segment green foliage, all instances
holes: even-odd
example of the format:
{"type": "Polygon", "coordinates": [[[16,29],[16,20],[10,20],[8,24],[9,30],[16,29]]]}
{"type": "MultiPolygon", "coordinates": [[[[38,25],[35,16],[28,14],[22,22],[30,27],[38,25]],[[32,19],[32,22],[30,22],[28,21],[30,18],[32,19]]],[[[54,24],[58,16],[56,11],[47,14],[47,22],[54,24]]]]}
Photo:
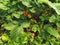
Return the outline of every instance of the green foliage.
{"type": "Polygon", "coordinates": [[[56,37],[57,39],[59,35],[57,31],[57,30],[52,27],[50,26],[52,25],[46,25],[45,24],[44,29],[48,31],[47,32],[56,37]]]}
{"type": "Polygon", "coordinates": [[[3,20],[3,22],[0,27],[1,28],[3,28],[5,30],[0,30],[0,32],[2,31],[2,34],[0,33],[0,37],[1,37],[0,41],[0,45],[60,45],[60,39],[59,41],[60,35],[60,33],[57,31],[60,30],[60,1],[58,0],[49,0],[51,1],[47,0],[0,0],[0,20],[3,20]]]}

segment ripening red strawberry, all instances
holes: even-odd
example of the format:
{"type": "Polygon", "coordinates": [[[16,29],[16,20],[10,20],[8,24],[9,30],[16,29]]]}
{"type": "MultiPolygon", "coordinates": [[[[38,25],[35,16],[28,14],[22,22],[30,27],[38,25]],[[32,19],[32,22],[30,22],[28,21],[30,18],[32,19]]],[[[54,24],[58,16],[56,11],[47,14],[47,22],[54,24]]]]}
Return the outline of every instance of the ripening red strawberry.
{"type": "Polygon", "coordinates": [[[28,16],[27,10],[26,12],[24,9],[23,14],[26,16],[28,16]]]}

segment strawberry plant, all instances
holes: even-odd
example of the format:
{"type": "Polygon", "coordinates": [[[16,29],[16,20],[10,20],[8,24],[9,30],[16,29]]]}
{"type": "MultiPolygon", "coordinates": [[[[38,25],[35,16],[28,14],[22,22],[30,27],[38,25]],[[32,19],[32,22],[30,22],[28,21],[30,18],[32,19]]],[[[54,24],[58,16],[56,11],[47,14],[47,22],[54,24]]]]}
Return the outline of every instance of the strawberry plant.
{"type": "Polygon", "coordinates": [[[0,45],[60,45],[60,1],[58,0],[1,0],[0,3],[0,45]]]}

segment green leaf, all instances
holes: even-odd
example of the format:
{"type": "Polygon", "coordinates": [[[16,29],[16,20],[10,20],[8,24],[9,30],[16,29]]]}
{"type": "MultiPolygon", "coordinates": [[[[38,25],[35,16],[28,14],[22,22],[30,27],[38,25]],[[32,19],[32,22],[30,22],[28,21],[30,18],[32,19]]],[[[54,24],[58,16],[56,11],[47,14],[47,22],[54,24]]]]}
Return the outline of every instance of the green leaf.
{"type": "Polygon", "coordinates": [[[51,33],[49,34],[54,36],[54,37],[58,38],[59,34],[56,29],[55,29],[50,25],[45,25],[44,27],[45,31],[46,29],[48,33],[51,33]]]}
{"type": "Polygon", "coordinates": [[[6,2],[10,0],[8,0],[0,0],[0,2],[6,2]]]}
{"type": "Polygon", "coordinates": [[[47,0],[38,0],[38,3],[47,3],[49,1],[47,0]]]}
{"type": "Polygon", "coordinates": [[[38,18],[42,19],[41,20],[41,21],[48,20],[49,20],[49,16],[45,14],[44,14],[38,18]]]}
{"type": "Polygon", "coordinates": [[[20,25],[25,28],[26,28],[30,26],[30,23],[28,22],[24,22],[20,25]]]}
{"type": "Polygon", "coordinates": [[[44,3],[48,5],[54,9],[59,16],[60,14],[60,3],[52,3],[51,1],[47,0],[40,0],[37,2],[42,3],[44,3]]]}
{"type": "Polygon", "coordinates": [[[50,27],[49,30],[47,30],[50,34],[57,38],[58,38],[59,34],[58,33],[56,29],[55,31],[55,29],[50,27]]]}
{"type": "Polygon", "coordinates": [[[48,2],[47,4],[55,10],[58,15],[60,15],[60,3],[53,3],[49,1],[48,2]]]}
{"type": "Polygon", "coordinates": [[[43,21],[46,19],[42,16],[38,17],[43,21]]]}
{"type": "Polygon", "coordinates": [[[45,3],[54,9],[59,16],[60,14],[60,3],[53,3],[49,1],[45,1],[47,2],[43,2],[45,3]]]}
{"type": "Polygon", "coordinates": [[[1,39],[0,41],[0,45],[3,45],[3,41],[1,39]]]}
{"type": "Polygon", "coordinates": [[[59,29],[60,27],[60,22],[57,22],[56,24],[59,29]]]}
{"type": "Polygon", "coordinates": [[[23,28],[21,26],[17,26],[12,30],[10,32],[10,37],[12,41],[14,41],[19,37],[23,35],[24,35],[23,28]],[[14,38],[13,39],[13,37],[14,37],[14,38]]]}
{"type": "Polygon", "coordinates": [[[19,36],[20,32],[21,30],[22,32],[21,28],[20,30],[17,29],[21,27],[17,26],[12,30],[10,32],[10,37],[12,41],[15,41],[18,36],[19,36]],[[13,39],[13,37],[14,37],[14,38],[13,39]]]}
{"type": "Polygon", "coordinates": [[[38,25],[34,25],[32,28],[32,29],[35,33],[38,29],[39,31],[38,25]]]}
{"type": "Polygon", "coordinates": [[[35,8],[31,8],[30,10],[32,13],[36,13],[36,12],[35,8]]]}
{"type": "Polygon", "coordinates": [[[0,4],[0,9],[6,10],[10,9],[1,3],[0,4]]]}
{"type": "Polygon", "coordinates": [[[7,21],[12,21],[12,19],[11,15],[7,15],[6,18],[7,21]]]}
{"type": "Polygon", "coordinates": [[[18,12],[11,14],[17,18],[20,18],[20,15],[23,13],[21,12],[18,12]]]}
{"type": "Polygon", "coordinates": [[[19,23],[19,22],[14,20],[13,22],[12,20],[12,23],[18,25],[19,23]]]}
{"type": "Polygon", "coordinates": [[[11,23],[7,23],[9,24],[5,23],[1,26],[3,27],[7,30],[12,30],[17,26],[11,23]]]}
{"type": "Polygon", "coordinates": [[[55,10],[58,15],[60,15],[60,3],[52,3],[52,6],[54,10],[55,10]]]}
{"type": "Polygon", "coordinates": [[[7,34],[3,34],[1,37],[4,42],[7,41],[9,41],[9,38],[7,34]]]}
{"type": "Polygon", "coordinates": [[[31,4],[31,0],[22,0],[22,4],[28,7],[32,7],[31,4]]]}
{"type": "Polygon", "coordinates": [[[56,17],[53,15],[52,15],[49,20],[51,22],[55,22],[56,21],[56,17]]]}
{"type": "Polygon", "coordinates": [[[60,16],[57,15],[57,22],[60,22],[60,16]]]}

